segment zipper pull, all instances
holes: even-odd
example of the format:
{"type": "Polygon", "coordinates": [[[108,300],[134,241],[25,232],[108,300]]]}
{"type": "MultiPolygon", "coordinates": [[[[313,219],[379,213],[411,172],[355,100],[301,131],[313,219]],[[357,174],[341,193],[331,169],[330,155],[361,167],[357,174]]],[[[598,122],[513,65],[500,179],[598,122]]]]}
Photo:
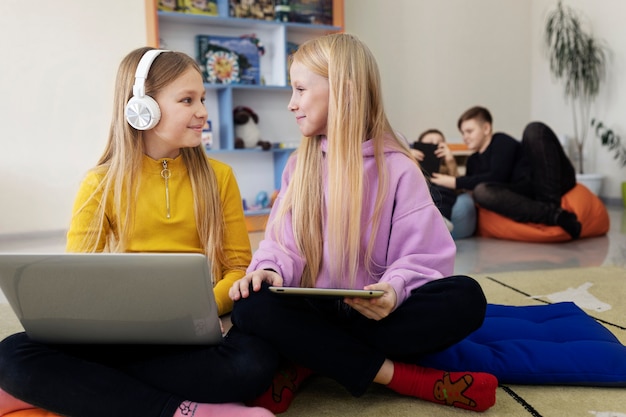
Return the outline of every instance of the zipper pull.
{"type": "Polygon", "coordinates": [[[169,179],[171,175],[171,171],[169,170],[167,160],[163,160],[162,162],[162,166],[163,168],[160,174],[164,180],[165,184],[166,211],[166,219],[170,219],[171,215],[170,214],[170,209],[169,186],[169,179]]]}

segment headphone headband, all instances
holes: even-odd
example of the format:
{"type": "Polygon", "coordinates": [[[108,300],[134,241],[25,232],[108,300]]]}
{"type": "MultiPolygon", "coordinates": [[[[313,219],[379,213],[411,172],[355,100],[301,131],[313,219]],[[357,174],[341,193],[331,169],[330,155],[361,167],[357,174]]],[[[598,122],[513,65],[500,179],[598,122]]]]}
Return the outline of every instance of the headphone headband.
{"type": "Polygon", "coordinates": [[[145,94],[145,90],[144,85],[150,68],[153,62],[157,56],[164,52],[171,52],[168,50],[153,49],[146,52],[142,57],[137,67],[135,75],[135,83],[133,87],[133,95],[139,97],[143,97],[145,94]]]}

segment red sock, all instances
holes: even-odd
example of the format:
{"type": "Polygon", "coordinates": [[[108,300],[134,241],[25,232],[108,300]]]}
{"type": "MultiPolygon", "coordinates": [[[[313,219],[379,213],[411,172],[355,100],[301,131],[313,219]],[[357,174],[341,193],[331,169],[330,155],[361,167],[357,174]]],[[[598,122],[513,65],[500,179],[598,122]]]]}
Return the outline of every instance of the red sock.
{"type": "Polygon", "coordinates": [[[394,362],[394,373],[391,381],[387,386],[400,394],[414,396],[424,400],[474,411],[484,411],[495,404],[496,389],[498,385],[496,377],[488,373],[474,372],[449,372],[407,364],[394,362]]]}
{"type": "Polygon", "coordinates": [[[290,362],[284,362],[280,368],[276,373],[273,379],[271,386],[262,394],[247,405],[264,407],[276,414],[285,412],[291,403],[295,395],[296,390],[301,386],[302,382],[308,378],[312,374],[311,370],[294,364],[290,362]]]}

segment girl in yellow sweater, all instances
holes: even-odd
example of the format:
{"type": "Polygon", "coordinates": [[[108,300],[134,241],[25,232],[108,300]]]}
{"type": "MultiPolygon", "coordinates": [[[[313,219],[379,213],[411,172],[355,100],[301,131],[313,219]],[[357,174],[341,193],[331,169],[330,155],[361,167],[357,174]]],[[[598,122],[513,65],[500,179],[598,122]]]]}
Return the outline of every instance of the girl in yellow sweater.
{"type": "MultiPolygon", "coordinates": [[[[227,165],[207,157],[201,145],[201,134],[208,117],[204,103],[205,91],[200,70],[192,57],[177,52],[140,48],[125,56],[118,71],[112,121],[106,148],[96,166],[86,176],[77,195],[67,239],[67,250],[71,252],[203,252],[211,261],[214,289],[220,315],[233,309],[228,290],[235,281],[243,277],[251,259],[251,249],[243,215],[240,192],[231,168],[227,165]]],[[[266,342],[241,332],[233,326],[219,346],[48,345],[34,342],[23,332],[10,336],[0,343],[0,415],[34,406],[59,414],[84,417],[239,416],[273,416],[266,409],[245,407],[241,403],[254,399],[270,385],[278,360],[277,354],[266,342]]]]}

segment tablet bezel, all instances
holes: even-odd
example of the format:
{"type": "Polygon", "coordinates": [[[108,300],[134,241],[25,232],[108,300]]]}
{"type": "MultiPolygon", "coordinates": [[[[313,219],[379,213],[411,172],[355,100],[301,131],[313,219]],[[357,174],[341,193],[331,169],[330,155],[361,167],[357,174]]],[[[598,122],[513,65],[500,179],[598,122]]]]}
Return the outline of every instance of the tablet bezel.
{"type": "Polygon", "coordinates": [[[284,287],[270,286],[269,290],[277,294],[308,296],[335,297],[346,298],[344,297],[353,298],[376,298],[381,297],[385,292],[381,290],[369,290],[347,289],[314,288],[290,287],[284,287]]]}

